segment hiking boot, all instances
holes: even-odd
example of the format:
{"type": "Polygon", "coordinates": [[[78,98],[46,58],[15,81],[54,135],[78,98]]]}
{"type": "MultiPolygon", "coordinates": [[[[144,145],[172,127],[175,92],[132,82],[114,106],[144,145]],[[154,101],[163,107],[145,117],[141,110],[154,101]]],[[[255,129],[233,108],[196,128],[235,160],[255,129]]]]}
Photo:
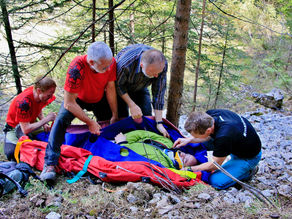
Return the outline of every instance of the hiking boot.
{"type": "Polygon", "coordinates": [[[48,165],[45,164],[42,172],[40,176],[40,179],[43,181],[47,180],[51,180],[54,181],[56,177],[55,166],[51,165],[52,166],[48,165]]]}

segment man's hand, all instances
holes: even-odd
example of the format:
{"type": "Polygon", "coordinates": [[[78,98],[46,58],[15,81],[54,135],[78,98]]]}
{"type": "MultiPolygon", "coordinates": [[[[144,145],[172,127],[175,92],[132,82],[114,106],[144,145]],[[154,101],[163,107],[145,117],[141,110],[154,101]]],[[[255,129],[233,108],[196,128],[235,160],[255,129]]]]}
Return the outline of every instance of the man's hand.
{"type": "Polygon", "coordinates": [[[169,134],[165,128],[164,128],[163,124],[157,124],[157,126],[156,126],[160,133],[163,134],[164,137],[170,138],[169,134]]]}
{"type": "Polygon", "coordinates": [[[139,106],[135,104],[136,105],[131,106],[130,109],[131,116],[133,119],[137,119],[142,117],[143,114],[139,106]]]}
{"type": "Polygon", "coordinates": [[[45,132],[49,132],[51,130],[51,126],[47,124],[44,124],[43,127],[45,132]]]}
{"type": "Polygon", "coordinates": [[[179,148],[186,145],[191,142],[191,139],[189,138],[179,138],[174,142],[173,147],[174,148],[179,148]]]}
{"type": "Polygon", "coordinates": [[[126,137],[123,133],[119,133],[119,134],[115,136],[115,142],[118,143],[125,141],[126,141],[126,137]]]}
{"type": "Polygon", "coordinates": [[[88,126],[90,133],[98,135],[100,135],[100,131],[101,127],[98,123],[92,120],[93,121],[89,124],[88,125],[88,126]]]}
{"type": "Polygon", "coordinates": [[[52,121],[54,121],[56,118],[57,114],[55,112],[51,112],[45,117],[47,120],[47,122],[52,121]]]}
{"type": "Polygon", "coordinates": [[[114,116],[112,116],[110,120],[110,124],[112,124],[118,121],[118,117],[114,116]]]}

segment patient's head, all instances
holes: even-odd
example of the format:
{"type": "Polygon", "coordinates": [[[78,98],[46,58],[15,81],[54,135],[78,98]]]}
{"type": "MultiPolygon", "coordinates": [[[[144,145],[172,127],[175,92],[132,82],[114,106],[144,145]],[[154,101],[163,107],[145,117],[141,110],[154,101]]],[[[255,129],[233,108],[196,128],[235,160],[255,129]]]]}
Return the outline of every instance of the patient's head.
{"type": "Polygon", "coordinates": [[[184,166],[193,166],[198,164],[198,161],[197,160],[193,155],[189,154],[179,151],[179,155],[181,159],[184,166]]]}

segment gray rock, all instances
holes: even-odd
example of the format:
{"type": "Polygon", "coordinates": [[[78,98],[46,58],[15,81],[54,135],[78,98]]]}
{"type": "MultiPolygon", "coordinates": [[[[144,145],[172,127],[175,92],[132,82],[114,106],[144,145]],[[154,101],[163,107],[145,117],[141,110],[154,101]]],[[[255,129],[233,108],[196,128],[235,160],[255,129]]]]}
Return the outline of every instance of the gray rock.
{"type": "Polygon", "coordinates": [[[238,192],[237,199],[241,202],[245,202],[249,199],[251,199],[251,197],[246,195],[244,192],[240,192],[239,194],[238,192]]]}
{"type": "Polygon", "coordinates": [[[290,186],[288,185],[280,185],[278,189],[280,194],[286,196],[291,196],[291,190],[292,190],[290,186]]]}
{"type": "Polygon", "coordinates": [[[161,200],[157,202],[156,207],[157,209],[158,207],[158,209],[163,207],[169,205],[168,202],[168,197],[166,196],[162,196],[161,200]]]}
{"type": "Polygon", "coordinates": [[[173,204],[177,204],[178,203],[182,201],[179,199],[180,198],[175,195],[171,194],[169,196],[170,200],[173,204]]]}
{"type": "Polygon", "coordinates": [[[132,213],[132,214],[136,214],[138,212],[138,208],[134,206],[131,206],[130,209],[132,213]]]}
{"type": "Polygon", "coordinates": [[[198,198],[204,200],[208,201],[209,199],[210,201],[211,197],[208,193],[202,193],[198,195],[198,198]]]}
{"type": "Polygon", "coordinates": [[[166,206],[161,207],[158,209],[158,213],[161,215],[165,214],[173,209],[175,207],[172,205],[168,205],[166,206]]]}
{"type": "Polygon", "coordinates": [[[245,208],[249,208],[251,205],[252,201],[253,200],[249,199],[245,201],[244,206],[245,208]]]}
{"type": "Polygon", "coordinates": [[[189,203],[184,203],[183,207],[193,209],[197,209],[201,208],[201,204],[199,203],[191,203],[187,202],[189,203]]]}
{"type": "Polygon", "coordinates": [[[139,200],[136,199],[138,198],[133,195],[134,194],[129,194],[127,197],[128,202],[131,203],[135,203],[139,200]]]}
{"type": "Polygon", "coordinates": [[[279,89],[274,88],[269,92],[265,94],[255,93],[252,94],[252,96],[255,100],[255,102],[260,104],[266,107],[273,109],[281,109],[283,104],[283,98],[284,100],[283,92],[279,89]]]}
{"type": "Polygon", "coordinates": [[[149,204],[154,206],[155,205],[161,200],[161,194],[159,193],[157,193],[153,195],[153,199],[152,199],[148,202],[149,204]]]}
{"type": "Polygon", "coordinates": [[[60,219],[61,217],[62,216],[58,213],[54,212],[51,212],[44,218],[49,219],[60,219]]]}
{"type": "Polygon", "coordinates": [[[274,193],[274,191],[273,190],[265,189],[267,190],[263,190],[262,193],[264,196],[269,197],[273,195],[274,193]]]}

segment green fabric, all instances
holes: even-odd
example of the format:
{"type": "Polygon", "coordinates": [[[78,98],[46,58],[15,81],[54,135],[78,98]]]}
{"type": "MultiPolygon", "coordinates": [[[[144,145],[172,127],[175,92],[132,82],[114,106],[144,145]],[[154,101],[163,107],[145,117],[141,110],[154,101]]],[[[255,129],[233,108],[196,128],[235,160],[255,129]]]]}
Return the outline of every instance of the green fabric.
{"type": "Polygon", "coordinates": [[[149,159],[154,160],[160,163],[164,166],[168,168],[175,168],[172,161],[168,157],[163,151],[151,145],[142,142],[145,140],[149,139],[154,140],[163,144],[168,148],[172,148],[173,142],[169,139],[155,133],[149,131],[141,130],[136,130],[125,134],[128,142],[127,144],[121,144],[129,148],[140,155],[141,155],[149,159]]]}
{"type": "Polygon", "coordinates": [[[6,133],[6,142],[11,142],[9,143],[17,144],[18,140],[17,136],[16,135],[16,131],[17,130],[13,129],[12,130],[6,133]]]}
{"type": "MultiPolygon", "coordinates": [[[[6,134],[6,141],[14,144],[18,144],[17,143],[19,139],[17,137],[17,129],[21,130],[22,129],[18,126],[15,127],[17,128],[14,128],[8,132],[6,134]]],[[[40,133],[45,131],[44,130],[43,126],[42,125],[41,127],[31,132],[30,135],[35,136],[40,133]]],[[[19,135],[19,130],[18,133],[19,135]]],[[[22,131],[21,132],[22,134],[22,131]]]]}

